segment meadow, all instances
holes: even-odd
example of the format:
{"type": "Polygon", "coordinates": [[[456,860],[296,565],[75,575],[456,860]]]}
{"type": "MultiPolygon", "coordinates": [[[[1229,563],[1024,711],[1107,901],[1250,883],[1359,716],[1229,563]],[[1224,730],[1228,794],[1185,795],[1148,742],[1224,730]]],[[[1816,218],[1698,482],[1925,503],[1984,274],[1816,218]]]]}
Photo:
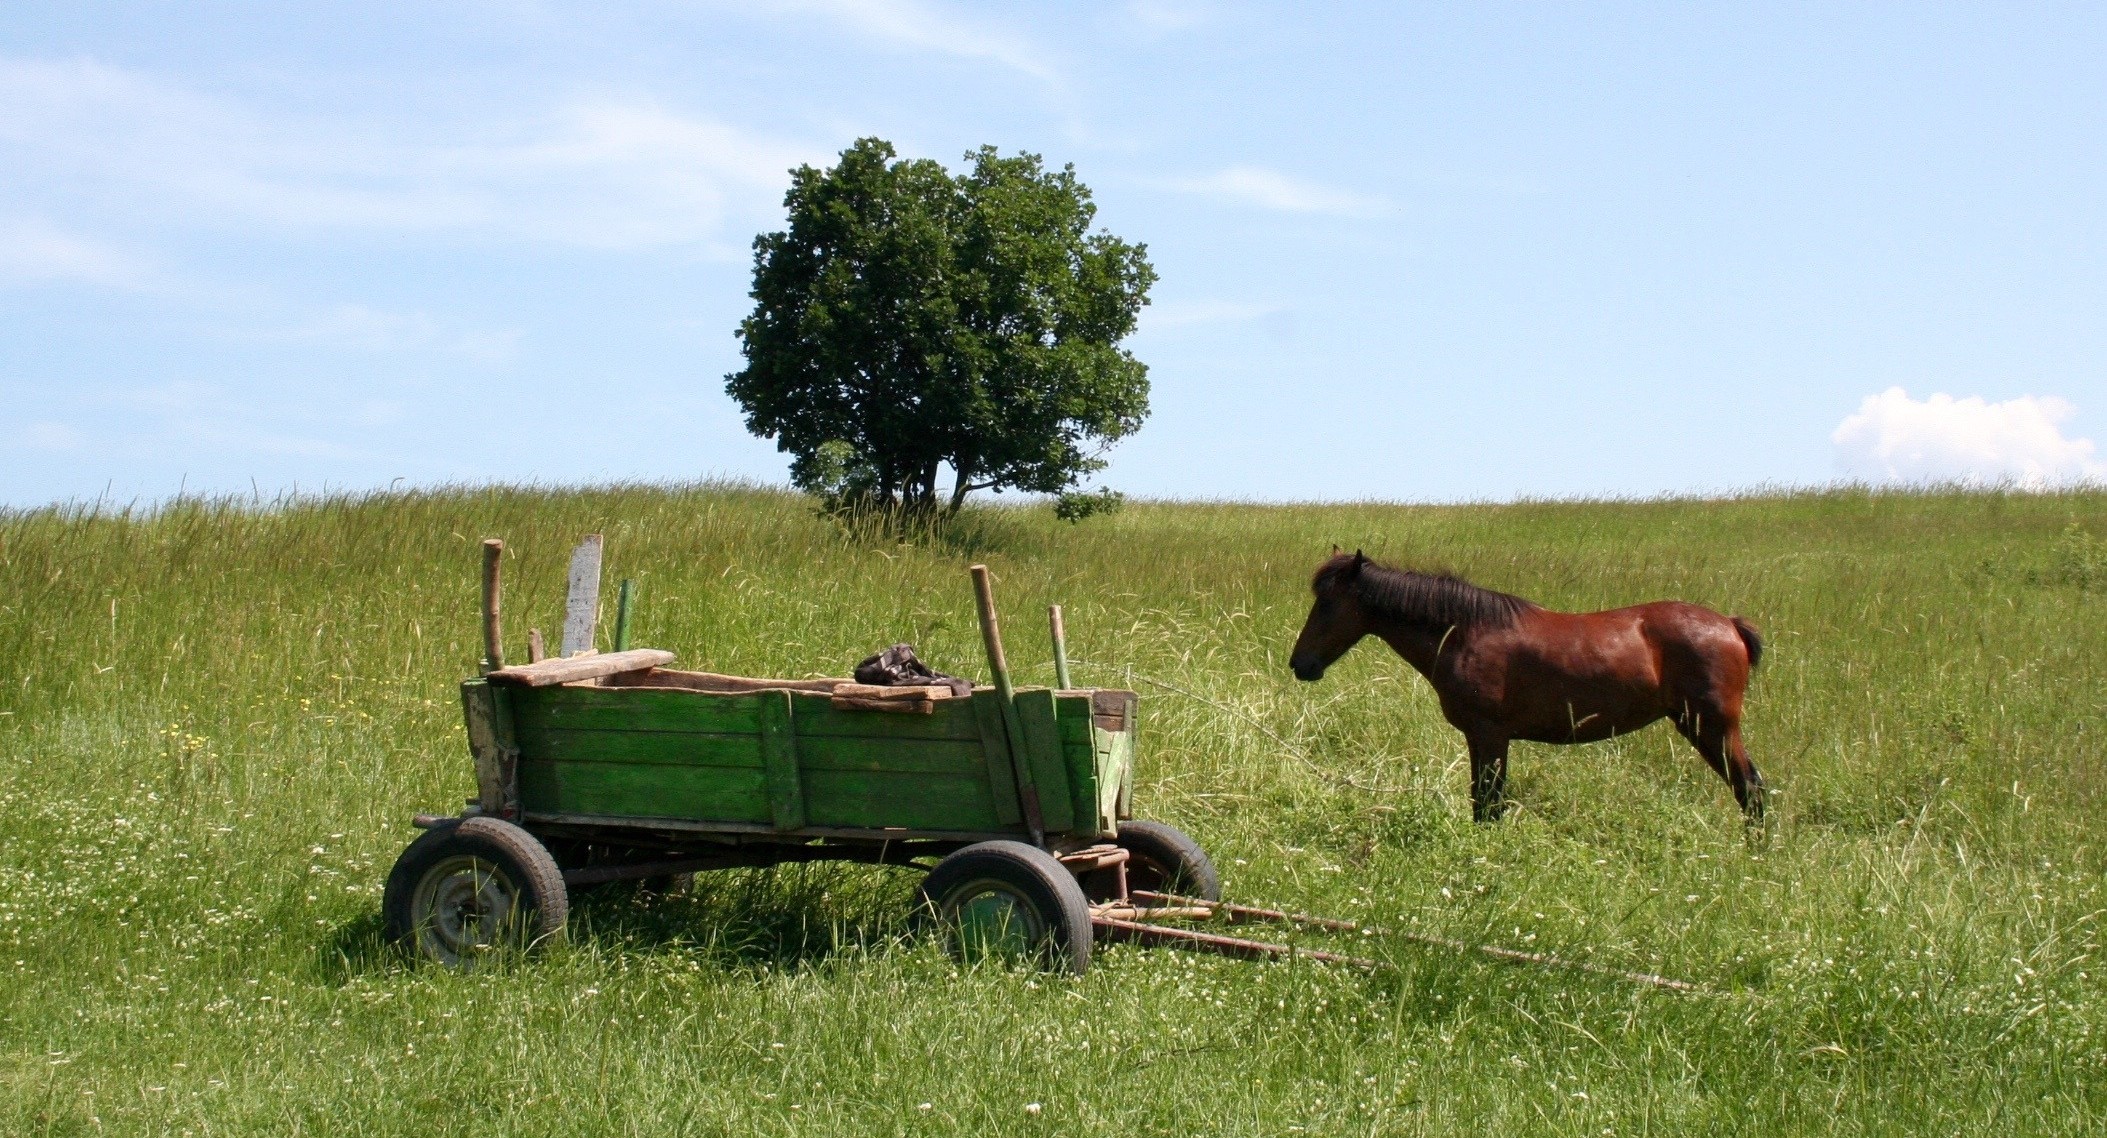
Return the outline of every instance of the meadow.
{"type": "Polygon", "coordinates": [[[0,516],[0,1133],[184,1135],[1787,1134],[2099,1133],[2107,1124],[2107,962],[2099,958],[2107,863],[2107,494],[1839,490],[1724,499],[1443,506],[1144,503],[1072,526],[1040,508],[979,508],[905,538],[845,529],[787,493],[730,485],[462,489],[265,502],[180,499],[147,511],[78,506],[0,516]],[[564,558],[584,532],[606,534],[609,578],[639,582],[635,643],[677,651],[683,666],[764,676],[842,675],[863,655],[904,639],[940,669],[984,676],[965,565],[991,565],[1020,682],[1050,682],[1043,606],[1064,603],[1078,682],[1141,692],[1138,812],[1188,829],[1214,853],[1231,897],[1689,979],[1705,990],[1685,996],[1585,973],[1494,963],[1380,934],[1349,942],[1381,971],[1109,947],[1080,979],[953,962],[909,927],[912,872],[829,865],[704,874],[692,893],[660,899],[611,888],[578,901],[568,944],[464,976],[408,964],[379,941],[380,885],[419,811],[452,811],[473,789],[455,687],[476,670],[479,540],[506,539],[508,651],[522,657],[527,627],[559,628],[564,558]],[[1750,752],[1775,790],[1768,830],[1752,840],[1723,785],[1665,725],[1589,748],[1515,747],[1506,821],[1470,824],[1463,748],[1422,681],[1380,643],[1364,643],[1315,686],[1285,668],[1314,567],[1335,543],[1576,610],[1679,597],[1749,617],[1770,643],[1749,695],[1750,752]]]}

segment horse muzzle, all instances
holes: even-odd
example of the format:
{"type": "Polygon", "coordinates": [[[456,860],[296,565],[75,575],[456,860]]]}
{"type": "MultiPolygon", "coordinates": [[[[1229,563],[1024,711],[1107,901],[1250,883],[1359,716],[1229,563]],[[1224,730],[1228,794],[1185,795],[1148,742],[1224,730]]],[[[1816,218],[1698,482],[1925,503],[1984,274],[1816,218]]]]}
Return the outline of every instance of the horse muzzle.
{"type": "Polygon", "coordinates": [[[1319,664],[1291,662],[1290,668],[1298,679],[1305,682],[1314,682],[1322,679],[1325,672],[1325,666],[1319,664]]]}

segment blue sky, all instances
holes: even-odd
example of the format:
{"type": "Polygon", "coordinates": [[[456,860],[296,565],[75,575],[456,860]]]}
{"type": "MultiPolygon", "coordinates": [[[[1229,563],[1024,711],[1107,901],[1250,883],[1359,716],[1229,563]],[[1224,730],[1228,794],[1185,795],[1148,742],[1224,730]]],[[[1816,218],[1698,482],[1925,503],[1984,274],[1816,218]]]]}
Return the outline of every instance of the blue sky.
{"type": "Polygon", "coordinates": [[[2048,484],[2107,475],[2093,443],[2107,412],[2107,9],[2083,5],[1280,5],[1156,2],[1027,6],[841,0],[567,6],[533,3],[184,4],[13,1],[0,10],[0,503],[234,490],[725,475],[781,482],[787,460],[745,432],[721,385],[736,367],[754,233],[780,225],[785,172],[871,134],[951,164],[983,142],[1075,164],[1112,232],[1147,244],[1162,277],[1132,348],[1152,368],[1154,415],[1102,476],[1106,484],[1150,497],[1442,500],[1702,492],[1833,480],[1974,477],[2048,484]]]}

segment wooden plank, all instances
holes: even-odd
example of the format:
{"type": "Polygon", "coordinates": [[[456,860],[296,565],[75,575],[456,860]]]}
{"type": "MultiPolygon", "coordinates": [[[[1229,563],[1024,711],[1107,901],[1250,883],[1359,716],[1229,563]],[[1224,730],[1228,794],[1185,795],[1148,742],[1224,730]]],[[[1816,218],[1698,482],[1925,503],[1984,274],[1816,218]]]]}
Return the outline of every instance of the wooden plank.
{"type": "Polygon", "coordinates": [[[996,690],[976,690],[970,702],[987,773],[996,818],[1002,825],[1022,825],[1019,791],[1014,778],[1014,765],[1008,746],[1006,729],[999,703],[1001,696],[996,690]]]}
{"type": "MultiPolygon", "coordinates": [[[[772,841],[780,838],[769,823],[750,823],[659,817],[642,818],[623,815],[580,814],[549,811],[536,811],[525,814],[528,820],[569,825],[623,828],[654,832],[761,836],[772,841]]],[[[796,838],[848,839],[874,843],[915,839],[939,839],[969,842],[1018,838],[1019,832],[1015,828],[972,831],[899,827],[866,827],[809,825],[789,836],[796,838]]]]}
{"type": "Polygon", "coordinates": [[[954,831],[983,830],[1000,828],[984,773],[978,772],[971,776],[807,770],[804,787],[808,817],[813,826],[892,827],[954,831]]]}
{"type": "Polygon", "coordinates": [[[766,824],[772,821],[767,784],[762,770],[719,770],[706,779],[676,768],[630,764],[530,760],[520,763],[521,801],[528,812],[613,815],[640,818],[668,818],[766,824]]]}
{"type": "Polygon", "coordinates": [[[624,672],[641,671],[673,662],[674,653],[656,649],[636,649],[624,652],[559,658],[499,669],[488,674],[491,683],[516,687],[545,687],[604,677],[624,672]]]}
{"type": "Polygon", "coordinates": [[[798,759],[800,768],[807,771],[824,770],[959,775],[986,779],[986,764],[979,741],[866,739],[837,737],[817,737],[798,735],[798,759]]]}
{"type": "Polygon", "coordinates": [[[864,711],[885,714],[931,714],[934,705],[932,701],[907,699],[893,699],[887,700],[836,696],[829,697],[832,706],[847,711],[864,711]]]}
{"type": "Polygon", "coordinates": [[[492,725],[497,750],[500,757],[499,770],[500,800],[499,815],[507,819],[518,818],[521,807],[521,795],[518,772],[517,715],[510,690],[499,687],[488,688],[493,706],[492,725]]]}
{"type": "Polygon", "coordinates": [[[1110,837],[1116,832],[1108,813],[1100,809],[1103,797],[1102,771],[1094,738],[1076,740],[1069,737],[1067,730],[1072,720],[1080,718],[1087,724],[1090,718],[1087,709],[1075,706],[1075,702],[1056,699],[1053,704],[1058,726],[1057,743],[1067,775],[1075,821],[1074,832],[1110,837]]]}
{"type": "Polygon", "coordinates": [[[661,732],[580,731],[530,728],[520,731],[519,748],[523,757],[539,760],[575,762],[606,762],[695,768],[701,778],[705,771],[719,768],[761,770],[765,765],[759,734],[709,734],[661,732]]]}
{"type": "Polygon", "coordinates": [[[1110,735],[1112,759],[1119,769],[1119,787],[1116,793],[1115,818],[1120,819],[1133,818],[1132,799],[1134,774],[1133,749],[1133,734],[1128,731],[1110,735]]]}
{"type": "MultiPolygon", "coordinates": [[[[1016,692],[1013,703],[1023,738],[1028,765],[1039,792],[1039,799],[1045,830],[1049,833],[1069,832],[1076,827],[1077,816],[1074,807],[1069,772],[1062,754],[1054,708],[1054,693],[1049,689],[1037,688],[1016,692]]],[[[1086,820],[1083,829],[1094,829],[1086,820]]]]}
{"type": "Polygon", "coordinates": [[[566,615],[560,655],[571,656],[593,648],[597,622],[602,552],[602,535],[589,533],[573,553],[570,564],[566,602],[566,615]]]}
{"type": "Polygon", "coordinates": [[[793,701],[789,692],[772,692],[760,695],[760,751],[765,768],[773,825],[779,831],[799,829],[805,825],[806,815],[799,765],[799,750],[794,732],[793,701]]]}
{"type": "Polygon", "coordinates": [[[874,699],[937,700],[953,698],[949,686],[903,685],[899,686],[871,685],[848,682],[836,685],[830,694],[838,697],[874,699]]]}
{"type": "Polygon", "coordinates": [[[660,668],[648,673],[631,676],[611,677],[607,686],[632,686],[662,688],[676,688],[715,693],[740,693],[774,690],[808,691],[825,693],[852,681],[837,679],[797,680],[754,678],[660,668]]]}
{"type": "Polygon", "coordinates": [[[471,680],[460,685],[465,727],[477,779],[479,804],[486,813],[500,816],[507,803],[506,787],[507,773],[511,766],[499,740],[498,717],[495,693],[482,680],[471,680]]]}
{"type": "Polygon", "coordinates": [[[682,734],[757,734],[760,728],[759,694],[718,695],[670,690],[585,687],[556,687],[515,690],[520,728],[623,731],[661,731],[682,734]]]}
{"type": "Polygon", "coordinates": [[[828,698],[800,694],[796,701],[797,730],[800,738],[827,737],[952,740],[977,740],[982,736],[972,708],[982,693],[976,693],[973,700],[944,700],[932,702],[928,715],[898,715],[834,708],[828,698]]]}
{"type": "Polygon", "coordinates": [[[1060,692],[1056,698],[1057,717],[1064,745],[1075,742],[1091,745],[1093,740],[1091,717],[1093,712],[1093,701],[1088,693],[1060,692]]]}

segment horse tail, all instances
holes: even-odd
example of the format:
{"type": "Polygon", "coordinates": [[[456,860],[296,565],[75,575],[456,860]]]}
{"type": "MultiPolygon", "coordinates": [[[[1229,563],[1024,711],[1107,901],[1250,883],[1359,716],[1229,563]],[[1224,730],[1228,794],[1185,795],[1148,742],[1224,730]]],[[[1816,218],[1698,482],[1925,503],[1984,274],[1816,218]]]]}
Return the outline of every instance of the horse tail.
{"type": "Polygon", "coordinates": [[[1735,616],[1730,619],[1746,648],[1750,666],[1752,670],[1759,664],[1764,651],[1764,643],[1756,628],[1739,616],[1735,616]]]}

